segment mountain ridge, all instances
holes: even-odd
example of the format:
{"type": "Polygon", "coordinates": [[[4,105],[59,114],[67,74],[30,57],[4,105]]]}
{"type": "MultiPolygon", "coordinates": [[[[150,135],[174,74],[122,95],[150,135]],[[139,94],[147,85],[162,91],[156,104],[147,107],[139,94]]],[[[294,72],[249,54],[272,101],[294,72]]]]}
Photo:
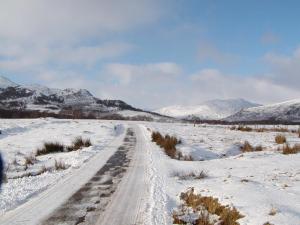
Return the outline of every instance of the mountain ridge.
{"type": "Polygon", "coordinates": [[[190,119],[195,118],[207,120],[217,120],[225,118],[245,108],[257,106],[260,104],[253,103],[240,98],[236,99],[228,99],[224,100],[218,99],[207,101],[197,105],[189,106],[178,105],[165,107],[155,111],[156,112],[165,115],[172,116],[177,118],[190,119]]]}
{"type": "Polygon", "coordinates": [[[159,119],[163,116],[136,108],[121,100],[116,100],[100,99],[93,96],[87,89],[77,89],[69,88],[63,89],[51,88],[37,84],[33,85],[20,85],[15,83],[4,77],[0,77],[0,117],[4,118],[15,117],[19,118],[53,116],[51,117],[66,118],[90,118],[99,119],[103,118],[108,119],[139,119],[143,120],[159,119]],[[125,116],[120,113],[125,110],[128,110],[132,112],[125,116]]]}

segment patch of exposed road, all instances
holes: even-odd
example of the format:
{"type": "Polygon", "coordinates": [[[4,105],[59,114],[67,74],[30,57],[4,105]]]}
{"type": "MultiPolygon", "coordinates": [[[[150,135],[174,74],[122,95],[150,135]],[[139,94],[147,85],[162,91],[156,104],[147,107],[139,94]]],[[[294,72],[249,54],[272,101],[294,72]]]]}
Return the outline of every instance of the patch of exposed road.
{"type": "Polygon", "coordinates": [[[117,187],[128,168],[137,142],[135,132],[130,128],[129,128],[124,139],[124,143],[118,149],[110,158],[104,166],[81,188],[74,194],[60,207],[51,214],[52,215],[41,224],[45,225],[86,225],[95,224],[97,220],[101,216],[111,199],[112,194],[116,191],[117,187]]]}

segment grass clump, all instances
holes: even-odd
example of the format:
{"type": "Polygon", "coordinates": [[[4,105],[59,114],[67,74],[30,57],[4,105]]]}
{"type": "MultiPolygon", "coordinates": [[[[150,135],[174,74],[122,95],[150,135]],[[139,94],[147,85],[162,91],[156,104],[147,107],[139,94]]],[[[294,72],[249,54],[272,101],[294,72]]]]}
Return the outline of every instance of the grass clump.
{"type": "Polygon", "coordinates": [[[65,148],[66,147],[62,144],[58,142],[45,142],[42,148],[38,149],[36,153],[37,156],[44,155],[52,153],[64,152],[65,148]]]}
{"type": "Polygon", "coordinates": [[[85,147],[90,147],[92,144],[90,140],[91,139],[84,139],[81,137],[76,137],[70,146],[67,147],[67,150],[70,151],[75,151],[81,149],[85,147]]]}
{"type": "Polygon", "coordinates": [[[283,144],[287,142],[285,141],[287,141],[285,136],[280,134],[278,135],[276,135],[275,140],[276,143],[279,144],[283,144]]]}
{"type": "Polygon", "coordinates": [[[64,170],[68,168],[66,164],[61,160],[56,160],[55,158],[55,162],[54,166],[55,170],[64,170]]]}
{"type": "Polygon", "coordinates": [[[66,146],[58,142],[45,142],[42,148],[38,149],[36,153],[37,156],[49,154],[54,153],[64,152],[68,152],[75,151],[81,149],[85,147],[90,147],[92,144],[90,139],[85,139],[81,137],[76,137],[70,146],[66,146]]]}
{"type": "Polygon", "coordinates": [[[300,144],[297,144],[292,147],[288,144],[286,144],[286,146],[285,144],[282,148],[278,149],[282,151],[282,154],[288,155],[289,154],[296,154],[300,152],[300,144]]]}
{"type": "Polygon", "coordinates": [[[194,192],[194,188],[191,188],[185,192],[181,193],[180,198],[182,202],[179,212],[173,212],[173,224],[182,224],[205,225],[209,225],[217,223],[223,225],[239,225],[238,220],[244,217],[242,214],[240,214],[236,208],[222,205],[217,198],[210,197],[206,196],[202,196],[194,192]],[[184,216],[190,211],[198,214],[198,218],[191,221],[186,221],[184,216]],[[212,222],[209,215],[215,215],[219,216],[219,221],[212,222]]]}
{"type": "Polygon", "coordinates": [[[158,132],[152,132],[152,141],[154,142],[162,148],[163,148],[166,154],[170,157],[174,159],[180,159],[183,157],[182,153],[181,153],[176,149],[176,145],[181,143],[182,142],[175,137],[167,135],[164,136],[162,135],[158,132]]]}
{"type": "Polygon", "coordinates": [[[262,151],[263,149],[264,148],[260,145],[259,145],[255,147],[251,145],[248,141],[245,141],[240,147],[241,151],[244,152],[249,152],[262,151]]]}
{"type": "Polygon", "coordinates": [[[197,179],[204,179],[208,177],[207,173],[204,171],[199,171],[201,172],[196,172],[180,173],[175,173],[174,176],[177,177],[182,180],[197,179]]]}
{"type": "Polygon", "coordinates": [[[30,155],[24,157],[25,162],[24,163],[25,167],[28,167],[29,165],[33,165],[36,160],[36,158],[34,154],[30,154],[30,155]]]}

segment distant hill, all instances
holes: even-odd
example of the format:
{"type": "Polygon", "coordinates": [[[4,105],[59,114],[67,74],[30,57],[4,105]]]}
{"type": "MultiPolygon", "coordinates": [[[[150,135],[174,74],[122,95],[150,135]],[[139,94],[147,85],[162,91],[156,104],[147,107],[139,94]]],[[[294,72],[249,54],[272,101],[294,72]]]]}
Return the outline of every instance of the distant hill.
{"type": "Polygon", "coordinates": [[[253,121],[280,122],[300,122],[300,99],[297,99],[293,100],[280,103],[256,107],[245,109],[237,113],[226,118],[225,120],[231,122],[242,122],[246,121],[249,122],[253,121]]]}
{"type": "Polygon", "coordinates": [[[94,118],[117,119],[150,120],[168,119],[169,118],[150,112],[146,112],[140,109],[138,109],[120,100],[102,100],[93,96],[88,90],[82,89],[56,89],[38,85],[33,85],[25,86],[17,84],[4,77],[0,77],[0,117],[5,118],[31,118],[49,116],[61,118],[94,118]],[[125,117],[123,111],[127,112],[125,117]]]}
{"type": "Polygon", "coordinates": [[[207,101],[201,104],[192,106],[186,106],[180,105],[170,106],[159,109],[155,111],[160,114],[178,118],[188,119],[192,119],[197,118],[203,120],[219,120],[227,117],[238,112],[243,109],[246,109],[252,107],[259,106],[259,104],[252,103],[243,99],[237,99],[219,100],[215,100],[207,101]]]}

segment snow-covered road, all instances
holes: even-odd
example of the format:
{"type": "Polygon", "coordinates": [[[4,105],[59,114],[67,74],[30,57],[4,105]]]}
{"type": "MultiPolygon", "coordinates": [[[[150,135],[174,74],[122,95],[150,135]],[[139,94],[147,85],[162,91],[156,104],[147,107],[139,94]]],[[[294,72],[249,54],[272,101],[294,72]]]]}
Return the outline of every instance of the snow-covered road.
{"type": "Polygon", "coordinates": [[[134,153],[130,167],[119,186],[110,203],[102,216],[98,219],[97,225],[108,225],[106,224],[115,225],[140,225],[144,224],[145,218],[146,209],[146,205],[148,200],[147,187],[149,187],[146,177],[147,164],[146,157],[145,140],[142,132],[140,127],[134,124],[134,131],[136,134],[137,141],[134,153]]]}
{"type": "Polygon", "coordinates": [[[117,149],[122,143],[124,135],[119,135],[106,147],[99,153],[94,156],[88,163],[86,163],[71,175],[66,177],[50,188],[38,195],[19,207],[14,210],[10,211],[3,215],[0,219],[0,225],[29,225],[40,224],[43,219],[44,219],[69,198],[79,189],[93,177],[97,171],[99,171],[105,164],[110,157],[115,153],[117,149]]]}

